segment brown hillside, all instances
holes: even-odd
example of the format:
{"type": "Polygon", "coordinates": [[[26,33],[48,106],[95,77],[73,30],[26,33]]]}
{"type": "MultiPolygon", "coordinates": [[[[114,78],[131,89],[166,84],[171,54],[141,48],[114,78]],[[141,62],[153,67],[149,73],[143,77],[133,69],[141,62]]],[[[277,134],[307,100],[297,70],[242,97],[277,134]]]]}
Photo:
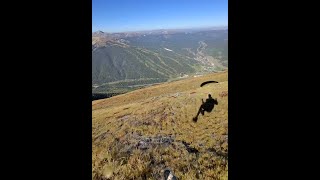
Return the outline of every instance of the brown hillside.
{"type": "Polygon", "coordinates": [[[194,77],[178,81],[153,86],[110,98],[92,102],[92,123],[93,179],[160,179],[164,168],[168,167],[172,169],[176,176],[180,179],[227,179],[228,165],[228,71],[224,72],[210,74],[200,77],[194,77]],[[219,102],[210,113],[205,112],[204,116],[200,115],[197,122],[193,122],[192,119],[196,114],[201,104],[201,99],[205,100],[210,93],[219,102]],[[212,80],[220,82],[218,83],[210,83],[200,88],[201,83],[212,80]]]}

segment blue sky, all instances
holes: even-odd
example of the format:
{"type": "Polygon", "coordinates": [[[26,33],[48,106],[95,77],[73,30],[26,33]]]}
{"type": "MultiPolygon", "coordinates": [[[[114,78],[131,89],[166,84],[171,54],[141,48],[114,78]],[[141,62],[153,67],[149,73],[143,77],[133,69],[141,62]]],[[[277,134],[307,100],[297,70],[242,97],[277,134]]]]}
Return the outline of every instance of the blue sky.
{"type": "Polygon", "coordinates": [[[106,32],[117,32],[132,31],[145,30],[160,29],[183,28],[197,27],[220,26],[228,26],[228,0],[92,0],[92,31],[102,30],[106,32]]]}

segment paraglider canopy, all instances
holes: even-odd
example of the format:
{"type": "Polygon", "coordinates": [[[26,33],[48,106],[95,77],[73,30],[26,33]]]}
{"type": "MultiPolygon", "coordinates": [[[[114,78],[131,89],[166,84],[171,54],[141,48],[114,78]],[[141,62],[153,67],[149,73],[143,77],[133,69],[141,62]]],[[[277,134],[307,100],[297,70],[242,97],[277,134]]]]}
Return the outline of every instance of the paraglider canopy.
{"type": "Polygon", "coordinates": [[[204,82],[199,86],[202,87],[207,84],[210,83],[219,83],[216,81],[206,81],[204,82]]]}

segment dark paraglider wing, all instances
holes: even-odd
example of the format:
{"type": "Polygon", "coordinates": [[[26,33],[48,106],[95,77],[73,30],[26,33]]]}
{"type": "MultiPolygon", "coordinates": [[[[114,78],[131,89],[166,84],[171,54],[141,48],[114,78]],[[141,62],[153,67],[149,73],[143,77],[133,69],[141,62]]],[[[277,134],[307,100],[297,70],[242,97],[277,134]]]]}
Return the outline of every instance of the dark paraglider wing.
{"type": "Polygon", "coordinates": [[[206,81],[204,82],[199,86],[202,87],[207,84],[212,83],[219,83],[216,81],[206,81]]]}

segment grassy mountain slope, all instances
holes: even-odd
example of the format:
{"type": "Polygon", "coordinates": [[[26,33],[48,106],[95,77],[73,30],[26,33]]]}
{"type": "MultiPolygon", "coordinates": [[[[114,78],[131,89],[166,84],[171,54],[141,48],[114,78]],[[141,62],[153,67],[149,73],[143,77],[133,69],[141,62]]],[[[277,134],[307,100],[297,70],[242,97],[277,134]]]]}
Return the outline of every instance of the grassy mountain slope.
{"type": "Polygon", "coordinates": [[[120,179],[161,179],[162,172],[165,167],[170,167],[179,179],[227,179],[228,167],[228,94],[228,71],[198,77],[194,77],[178,81],[153,86],[110,98],[92,102],[92,123],[93,179],[99,179],[105,178],[120,179]],[[200,115],[197,123],[193,122],[192,119],[196,114],[201,103],[201,99],[206,99],[209,93],[218,100],[218,104],[211,113],[205,113],[204,116],[200,115]],[[200,87],[201,82],[214,80],[220,83],[210,84],[200,87]]]}

